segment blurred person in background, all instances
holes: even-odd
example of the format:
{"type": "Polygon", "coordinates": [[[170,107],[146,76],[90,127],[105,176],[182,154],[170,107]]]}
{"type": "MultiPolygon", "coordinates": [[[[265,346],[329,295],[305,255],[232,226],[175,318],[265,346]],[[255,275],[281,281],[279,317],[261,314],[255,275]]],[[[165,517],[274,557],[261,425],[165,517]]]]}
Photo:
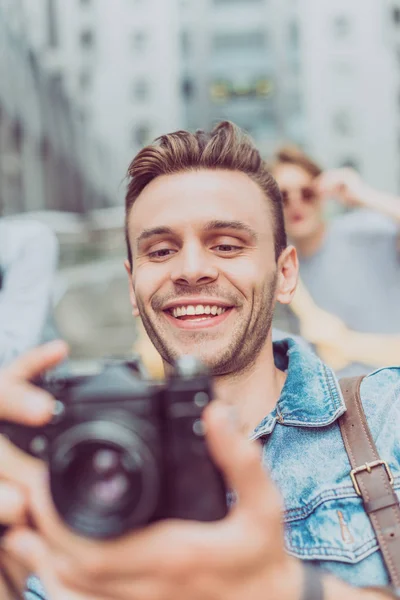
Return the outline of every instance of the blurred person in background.
{"type": "Polygon", "coordinates": [[[301,281],[291,308],[299,321],[299,331],[308,341],[312,342],[321,358],[342,375],[356,375],[384,365],[394,365],[400,363],[400,251],[399,247],[400,199],[374,189],[366,184],[355,170],[346,168],[323,171],[314,161],[295,146],[286,146],[277,151],[270,166],[282,193],[286,228],[289,239],[296,247],[299,256],[301,281]],[[327,222],[324,215],[327,199],[335,199],[347,209],[357,207],[358,210],[347,210],[327,222]]]}
{"type": "Polygon", "coordinates": [[[6,365],[20,354],[44,341],[54,338],[54,326],[52,320],[52,293],[58,261],[58,243],[55,235],[46,225],[32,220],[12,218],[0,218],[0,366],[6,365]]]}

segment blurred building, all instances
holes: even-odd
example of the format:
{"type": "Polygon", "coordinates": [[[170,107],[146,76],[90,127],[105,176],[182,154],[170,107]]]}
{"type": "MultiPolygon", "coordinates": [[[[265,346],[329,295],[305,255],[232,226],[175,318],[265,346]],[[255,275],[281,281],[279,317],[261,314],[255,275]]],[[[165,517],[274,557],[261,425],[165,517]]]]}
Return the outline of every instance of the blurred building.
{"type": "Polygon", "coordinates": [[[77,103],[82,119],[88,130],[95,133],[97,142],[97,163],[87,163],[94,178],[107,174],[105,189],[115,203],[121,203],[124,193],[123,179],[130,161],[141,147],[156,136],[183,125],[182,105],[179,85],[180,79],[178,20],[178,0],[67,0],[24,0],[34,34],[36,47],[43,48],[43,37],[51,35],[52,44],[42,52],[43,62],[62,78],[69,95],[77,103]]]}
{"type": "Polygon", "coordinates": [[[382,189],[395,192],[400,190],[399,75],[400,43],[394,43],[400,31],[400,2],[367,0],[356,0],[352,2],[345,0],[299,0],[300,59],[302,63],[302,91],[305,114],[307,148],[326,166],[352,165],[358,168],[368,182],[382,189]]]}
{"type": "MultiPolygon", "coordinates": [[[[88,143],[85,127],[76,106],[68,95],[58,72],[45,69],[31,38],[27,11],[22,0],[0,0],[0,76],[3,83],[0,89],[0,202],[4,213],[9,214],[27,211],[41,211],[46,209],[82,212],[88,208],[89,202],[106,203],[103,181],[94,182],[86,163],[93,154],[93,146],[88,143]]],[[[51,45],[50,37],[45,37],[43,48],[51,45]]]]}
{"type": "Polygon", "coordinates": [[[220,119],[231,119],[250,132],[266,155],[279,143],[290,140],[302,145],[326,166],[354,165],[370,183],[393,192],[400,188],[400,124],[399,120],[400,0],[353,0],[219,0],[0,0],[0,73],[4,84],[0,90],[0,196],[7,212],[48,209],[81,212],[123,204],[125,171],[134,154],[148,141],[165,132],[182,127],[207,128],[220,119]]]}
{"type": "Polygon", "coordinates": [[[180,0],[181,14],[182,93],[185,100],[187,122],[190,128],[209,127],[220,119],[232,120],[245,129],[255,138],[262,149],[267,152],[276,144],[277,139],[290,138],[300,143],[304,141],[304,121],[302,109],[300,58],[297,0],[204,0],[197,2],[190,0],[180,0]]]}

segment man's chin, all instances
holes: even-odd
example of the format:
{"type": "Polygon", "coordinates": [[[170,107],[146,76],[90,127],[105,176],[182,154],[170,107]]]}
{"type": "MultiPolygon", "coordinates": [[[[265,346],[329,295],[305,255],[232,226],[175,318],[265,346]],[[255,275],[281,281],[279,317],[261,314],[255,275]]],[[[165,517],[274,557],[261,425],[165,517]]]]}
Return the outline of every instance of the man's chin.
{"type": "Polygon", "coordinates": [[[187,345],[182,345],[170,352],[168,363],[173,364],[179,356],[190,355],[196,357],[211,373],[215,372],[218,373],[221,361],[222,353],[222,349],[209,349],[201,348],[201,344],[195,345],[189,344],[187,345]]]}

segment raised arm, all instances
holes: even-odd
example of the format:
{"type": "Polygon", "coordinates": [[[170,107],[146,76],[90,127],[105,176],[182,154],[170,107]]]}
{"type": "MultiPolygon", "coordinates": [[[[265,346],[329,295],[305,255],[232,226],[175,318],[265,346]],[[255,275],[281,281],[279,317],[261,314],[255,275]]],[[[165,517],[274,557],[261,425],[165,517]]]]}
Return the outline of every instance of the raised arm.
{"type": "Polygon", "coordinates": [[[400,224],[400,197],[384,192],[378,190],[368,185],[355,170],[348,168],[327,170],[316,180],[315,184],[319,194],[323,196],[333,196],[345,204],[351,206],[358,206],[377,211],[389,217],[400,224]]]}

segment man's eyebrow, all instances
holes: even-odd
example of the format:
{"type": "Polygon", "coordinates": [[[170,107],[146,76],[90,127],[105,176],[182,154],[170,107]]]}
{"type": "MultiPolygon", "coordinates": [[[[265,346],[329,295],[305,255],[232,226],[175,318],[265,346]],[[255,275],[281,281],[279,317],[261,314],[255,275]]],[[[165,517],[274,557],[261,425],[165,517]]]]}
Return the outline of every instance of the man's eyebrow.
{"type": "Polygon", "coordinates": [[[141,233],[137,239],[137,247],[139,247],[142,242],[154,236],[161,235],[173,235],[173,232],[171,228],[162,226],[164,227],[156,227],[149,229],[144,229],[141,233]]]}
{"type": "Polygon", "coordinates": [[[240,221],[233,220],[233,221],[214,220],[207,223],[204,227],[204,231],[224,230],[228,229],[246,233],[254,240],[257,240],[257,233],[248,225],[240,221]]]}

